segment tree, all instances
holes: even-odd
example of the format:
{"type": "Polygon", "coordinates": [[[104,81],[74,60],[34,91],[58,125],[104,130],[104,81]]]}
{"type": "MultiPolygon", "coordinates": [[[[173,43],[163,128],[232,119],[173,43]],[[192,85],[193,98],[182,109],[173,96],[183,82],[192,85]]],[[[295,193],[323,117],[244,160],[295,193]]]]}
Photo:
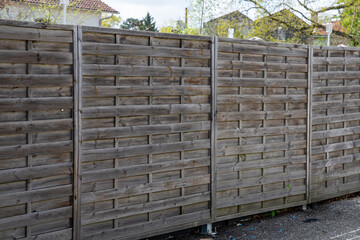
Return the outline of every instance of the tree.
{"type": "MultiPolygon", "coordinates": [[[[298,33],[298,35],[311,37],[317,28],[325,29],[323,18],[339,18],[342,12],[346,14],[348,10],[359,4],[360,0],[342,0],[329,2],[321,8],[318,4],[319,1],[311,0],[245,0],[239,0],[243,7],[248,8],[245,10],[255,9],[259,17],[266,17],[272,21],[281,24],[290,30],[298,33]],[[293,24],[275,14],[277,12],[283,9],[287,9],[296,14],[309,24],[304,25],[300,24],[293,24]],[[249,8],[249,1],[252,4],[249,8]],[[334,11],[337,12],[334,17],[334,11]]],[[[354,45],[359,45],[359,39],[352,31],[346,32],[338,30],[333,30],[333,34],[349,39],[354,45]]]]}
{"type": "MultiPolygon", "coordinates": [[[[344,28],[347,34],[351,35],[355,38],[356,42],[360,42],[360,1],[357,1],[351,6],[343,9],[340,16],[340,22],[341,24],[344,28]]],[[[349,0],[339,0],[339,4],[345,4],[349,2],[349,0]]],[[[355,45],[355,41],[352,41],[352,44],[355,45]]]]}
{"type": "Polygon", "coordinates": [[[101,20],[101,27],[118,28],[120,24],[121,20],[121,17],[118,15],[110,14],[112,15],[106,14],[105,14],[103,18],[101,20]]]}
{"type": "Polygon", "coordinates": [[[144,18],[140,20],[136,18],[129,18],[124,21],[120,27],[120,28],[125,29],[134,30],[138,30],[149,31],[158,32],[158,30],[155,25],[156,25],[156,22],[155,22],[153,17],[148,13],[147,14],[144,18]]]}
{"type": "Polygon", "coordinates": [[[156,25],[156,22],[155,22],[153,17],[148,13],[150,12],[147,12],[147,14],[141,21],[140,28],[139,26],[140,30],[156,32],[158,32],[158,30],[155,25],[156,25]]]}
{"type": "Polygon", "coordinates": [[[199,35],[199,29],[185,26],[185,23],[181,21],[177,21],[176,23],[172,22],[169,24],[172,26],[164,26],[160,28],[160,32],[165,33],[173,33],[191,35],[199,35]]]}

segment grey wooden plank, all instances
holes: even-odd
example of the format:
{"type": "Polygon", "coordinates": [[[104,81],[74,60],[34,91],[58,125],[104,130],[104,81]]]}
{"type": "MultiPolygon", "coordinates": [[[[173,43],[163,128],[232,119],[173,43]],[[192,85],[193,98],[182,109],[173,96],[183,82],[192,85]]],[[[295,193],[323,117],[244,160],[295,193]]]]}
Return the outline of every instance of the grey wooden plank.
{"type": "Polygon", "coordinates": [[[236,95],[231,94],[227,95],[221,95],[217,96],[217,103],[220,104],[229,104],[250,103],[257,103],[261,102],[266,103],[276,103],[297,102],[307,102],[307,95],[269,95],[265,96],[251,95],[236,95]]]}
{"type": "Polygon", "coordinates": [[[72,163],[62,163],[58,164],[28,167],[3,170],[0,171],[0,183],[4,183],[8,182],[19,181],[30,179],[43,178],[51,176],[72,174],[72,163]]]}
{"type": "Polygon", "coordinates": [[[174,161],[176,160],[166,162],[137,165],[134,165],[126,167],[121,167],[105,169],[83,172],[82,175],[82,183],[92,182],[96,182],[111,179],[121,179],[133,176],[153,173],[157,173],[178,170],[184,169],[188,169],[200,167],[210,166],[210,157],[201,157],[199,158],[189,159],[178,161],[174,161]]]}
{"type": "Polygon", "coordinates": [[[347,114],[335,115],[327,116],[313,117],[313,125],[321,124],[334,123],[348,121],[358,120],[360,117],[360,113],[349,113],[347,114]]]}
{"type": "Polygon", "coordinates": [[[65,87],[73,85],[73,76],[66,74],[59,75],[53,74],[26,74],[28,75],[22,74],[0,74],[0,86],[3,87],[65,87]]]}
{"type": "Polygon", "coordinates": [[[217,186],[217,191],[222,191],[240,188],[257,187],[258,187],[264,184],[269,184],[282,182],[286,181],[297,180],[305,179],[306,177],[306,171],[297,171],[299,172],[294,172],[278,174],[274,175],[256,177],[252,178],[242,179],[238,179],[226,181],[218,181],[217,186]]]}
{"type": "Polygon", "coordinates": [[[138,204],[134,204],[130,206],[119,207],[115,209],[106,210],[98,212],[93,213],[83,214],[82,219],[82,225],[91,224],[97,222],[105,221],[117,218],[122,218],[140,214],[164,210],[168,208],[178,207],[192,204],[201,202],[210,201],[210,192],[201,192],[203,193],[194,194],[180,197],[161,200],[138,204]]]}
{"type": "Polygon", "coordinates": [[[216,167],[218,173],[235,172],[243,170],[249,170],[254,169],[267,168],[286,165],[294,165],[304,163],[306,162],[306,157],[305,155],[302,155],[298,156],[291,156],[279,158],[268,158],[263,160],[236,162],[222,164],[218,163],[216,167]]]}
{"type": "Polygon", "coordinates": [[[231,138],[244,137],[265,136],[269,135],[290,134],[296,134],[306,133],[306,125],[299,125],[299,126],[277,127],[270,127],[248,128],[244,128],[240,129],[238,128],[223,130],[218,130],[217,137],[220,138],[231,138]]]}
{"type": "Polygon", "coordinates": [[[72,217],[72,207],[70,206],[68,207],[63,207],[55,209],[48,210],[46,211],[36,212],[24,215],[21,215],[5,218],[0,219],[0,230],[4,230],[9,229],[23,227],[28,226],[32,226],[37,225],[42,223],[46,223],[51,221],[55,221],[72,217]]]}
{"type": "Polygon", "coordinates": [[[51,232],[28,237],[24,238],[17,238],[20,240],[48,240],[57,239],[68,240],[72,239],[72,234],[73,230],[72,228],[69,228],[61,230],[51,232]]]}
{"type": "Polygon", "coordinates": [[[83,150],[83,162],[87,162],[97,160],[103,160],[108,159],[119,158],[152,154],[174,152],[183,150],[210,149],[210,140],[206,139],[207,140],[199,140],[189,141],[170,143],[159,144],[143,145],[132,146],[107,149],[103,149],[83,150]]]}
{"type": "Polygon", "coordinates": [[[305,189],[305,185],[303,186],[298,186],[293,188],[289,188],[268,192],[258,193],[245,196],[240,196],[232,198],[218,199],[219,205],[218,203],[218,208],[222,208],[232,206],[240,205],[258,202],[265,201],[278,198],[291,196],[295,195],[304,194],[306,193],[305,189]]]}
{"type": "Polygon", "coordinates": [[[73,195],[72,194],[72,185],[62,185],[64,186],[60,186],[49,188],[20,192],[6,194],[2,194],[0,197],[0,207],[4,207],[9,206],[22,204],[28,202],[44,201],[47,200],[51,199],[64,197],[73,195]]]}
{"type": "Polygon", "coordinates": [[[219,60],[218,64],[218,68],[221,69],[232,69],[245,70],[252,71],[250,70],[263,71],[285,71],[302,72],[306,72],[308,71],[307,66],[307,64],[301,64],[283,63],[279,63],[259,62],[241,61],[235,60],[219,60]]]}
{"type": "Polygon", "coordinates": [[[72,53],[68,52],[56,52],[34,51],[22,51],[4,50],[0,50],[0,63],[20,63],[43,64],[72,64],[73,62],[73,57],[72,53]]]}
{"type": "Polygon", "coordinates": [[[303,110],[293,110],[291,111],[259,111],[237,112],[219,112],[218,115],[218,120],[221,121],[225,121],[244,120],[261,120],[263,119],[267,120],[274,119],[291,119],[306,118],[307,111],[303,110]]]}
{"type": "Polygon", "coordinates": [[[305,79],[286,79],[256,78],[248,78],[226,77],[218,77],[218,86],[221,87],[223,86],[226,87],[234,86],[239,87],[302,87],[306,88],[307,86],[307,80],[305,79]]]}
{"type": "Polygon", "coordinates": [[[317,169],[321,168],[330,167],[342,164],[354,162],[360,160],[360,155],[359,153],[355,153],[349,155],[327,159],[321,160],[317,160],[312,162],[311,165],[312,169],[317,169]]]}
{"type": "Polygon", "coordinates": [[[277,143],[257,144],[251,145],[229,146],[222,147],[218,149],[218,156],[224,156],[240,154],[246,154],[263,152],[282,151],[286,150],[297,149],[306,148],[306,141],[299,141],[283,142],[277,143]]]}
{"type": "Polygon", "coordinates": [[[335,101],[317,102],[312,103],[312,109],[315,110],[328,109],[337,108],[352,107],[356,107],[360,106],[360,100],[358,99],[354,99],[356,100],[349,100],[335,101]]]}
{"type": "Polygon", "coordinates": [[[314,146],[312,147],[312,151],[313,155],[316,154],[331,152],[336,151],[349,149],[356,148],[360,146],[360,140],[352,140],[354,141],[349,141],[337,143],[330,144],[318,146],[314,146]]]}
{"type": "Polygon", "coordinates": [[[161,85],[159,86],[135,86],[137,87],[131,86],[106,86],[84,87],[82,90],[83,97],[97,97],[120,96],[159,96],[182,95],[186,95],[190,96],[195,95],[210,95],[211,90],[209,86],[178,85],[166,86],[161,85]]]}
{"type": "Polygon", "coordinates": [[[308,97],[307,108],[307,129],[306,138],[307,142],[306,155],[307,155],[306,168],[307,173],[306,180],[306,199],[308,204],[311,203],[311,188],[312,168],[311,170],[312,164],[311,166],[312,158],[311,160],[312,154],[312,147],[311,149],[313,136],[312,134],[313,128],[312,130],[313,122],[313,88],[314,90],[313,83],[313,68],[314,58],[313,47],[309,45],[308,54],[308,84],[307,93],[308,97]]]}
{"type": "Polygon", "coordinates": [[[314,57],[313,65],[314,64],[333,65],[353,65],[360,64],[360,58],[346,57],[314,57]]]}
{"type": "MultiPolygon", "coordinates": [[[[98,128],[92,129],[83,129],[83,140],[100,139],[112,138],[117,137],[129,137],[142,136],[152,134],[166,134],[182,132],[201,131],[205,131],[210,130],[210,121],[199,121],[201,122],[181,123],[162,124],[146,125],[141,126],[121,127],[98,128]]],[[[0,125],[0,133],[1,131],[1,123],[0,125]]]]}
{"type": "Polygon", "coordinates": [[[343,128],[328,130],[321,131],[317,131],[312,133],[312,139],[319,139],[336,137],[343,136],[351,135],[360,133],[360,127],[346,127],[348,128],[343,128]]]}
{"type": "Polygon", "coordinates": [[[42,98],[4,98],[0,99],[0,111],[6,111],[27,110],[35,110],[58,109],[69,109],[73,108],[73,101],[72,97],[46,97],[42,98]]]}
{"type": "Polygon", "coordinates": [[[339,71],[331,71],[329,72],[313,72],[313,78],[314,80],[325,79],[340,79],[349,78],[347,79],[354,78],[358,78],[359,74],[357,71],[345,71],[347,72],[339,71]]]}
{"type": "Polygon", "coordinates": [[[89,107],[83,108],[82,114],[83,118],[99,118],[121,116],[137,116],[153,114],[165,115],[185,113],[210,113],[211,109],[210,108],[210,104],[164,104],[160,105],[130,105],[116,106],[94,107],[89,107]]]}
{"type": "Polygon", "coordinates": [[[168,191],[181,188],[183,187],[187,187],[206,184],[210,184],[210,176],[208,173],[207,175],[192,177],[188,177],[180,179],[174,179],[156,182],[148,183],[144,183],[135,185],[127,186],[121,186],[117,189],[109,189],[90,192],[84,193],[82,195],[82,204],[84,204],[102,201],[110,200],[112,199],[132,196],[149,193],[163,191],[168,191]]]}
{"type": "Polygon", "coordinates": [[[52,120],[37,120],[29,121],[7,122],[0,122],[0,134],[5,134],[3,135],[9,134],[32,133],[38,132],[57,131],[61,131],[72,130],[73,128],[73,120],[71,119],[54,119],[52,120]]]}
{"type": "Polygon", "coordinates": [[[84,64],[82,67],[83,75],[90,76],[141,76],[164,77],[210,77],[210,68],[200,67],[183,67],[147,66],[138,66],[114,65],[84,64]]]}
{"type": "Polygon", "coordinates": [[[65,152],[72,152],[73,150],[73,142],[71,141],[62,141],[60,142],[43,143],[28,145],[16,145],[12,146],[0,147],[0,160],[3,159],[18,157],[29,155],[42,154],[60,153],[65,152]]]}
{"type": "MultiPolygon", "coordinates": [[[[4,26],[3,24],[0,30],[0,39],[4,39],[25,40],[42,41],[51,42],[66,42],[70,43],[73,41],[72,36],[72,31],[58,30],[39,29],[35,28],[4,26]]],[[[15,23],[14,21],[13,24],[15,23]]]]}
{"type": "Polygon", "coordinates": [[[210,59],[210,50],[206,49],[176,48],[164,47],[150,46],[146,46],[123,44],[116,44],[96,43],[84,42],[82,45],[83,50],[83,54],[90,54],[113,55],[136,56],[168,57],[180,58],[182,57],[189,58],[210,59]]]}

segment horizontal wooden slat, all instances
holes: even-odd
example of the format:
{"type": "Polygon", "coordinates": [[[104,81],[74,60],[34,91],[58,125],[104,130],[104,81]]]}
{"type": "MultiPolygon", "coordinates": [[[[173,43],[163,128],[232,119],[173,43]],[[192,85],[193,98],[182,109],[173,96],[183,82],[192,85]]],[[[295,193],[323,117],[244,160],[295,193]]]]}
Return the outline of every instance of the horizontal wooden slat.
{"type": "Polygon", "coordinates": [[[211,109],[210,108],[210,104],[165,104],[161,105],[137,105],[115,106],[95,107],[91,107],[83,108],[83,118],[99,118],[121,116],[128,116],[153,115],[157,115],[155,114],[164,115],[174,114],[195,113],[210,113],[211,109]]]}
{"type": "MultiPolygon", "coordinates": [[[[128,235],[132,236],[132,235],[136,236],[140,232],[149,232],[155,229],[163,229],[168,228],[172,226],[180,226],[192,222],[201,222],[204,220],[210,221],[210,210],[204,210],[197,212],[191,213],[160,219],[154,220],[149,222],[134,224],[127,226],[117,228],[108,230],[106,230],[88,235],[83,235],[84,238],[89,240],[102,239],[111,239],[116,238],[120,236],[124,238],[128,235]]],[[[131,237],[130,239],[135,239],[135,237],[131,237]]]]}
{"type": "Polygon", "coordinates": [[[119,158],[134,156],[138,156],[150,154],[154,154],[171,152],[191,150],[201,149],[205,149],[210,148],[210,140],[206,139],[207,140],[199,140],[189,141],[170,143],[143,145],[124,147],[113,148],[105,149],[101,149],[83,150],[83,162],[87,162],[97,160],[97,161],[101,160],[119,158]]]}
{"type": "Polygon", "coordinates": [[[308,84],[306,79],[277,79],[265,78],[267,79],[259,78],[251,78],[253,79],[247,78],[225,77],[218,77],[218,86],[220,87],[225,86],[223,87],[228,87],[232,86],[237,87],[301,87],[306,88],[308,84]]]}
{"type": "Polygon", "coordinates": [[[230,69],[247,70],[252,71],[250,70],[263,71],[283,71],[302,72],[306,72],[308,71],[307,66],[307,64],[303,64],[281,63],[259,62],[242,61],[234,60],[219,60],[218,63],[218,69],[230,69]]]}
{"type": "Polygon", "coordinates": [[[360,64],[360,58],[346,57],[347,58],[339,57],[314,57],[313,63],[315,64],[334,65],[349,65],[360,64]]]}
{"type": "Polygon", "coordinates": [[[220,104],[229,104],[250,103],[277,103],[296,102],[307,102],[307,96],[305,95],[269,95],[265,96],[249,95],[221,95],[217,96],[217,103],[220,104]]]}
{"type": "Polygon", "coordinates": [[[73,86],[73,76],[66,74],[62,75],[38,74],[31,74],[27,75],[23,74],[0,74],[0,87],[66,87],[73,86]]]}
{"type": "Polygon", "coordinates": [[[83,74],[85,76],[141,76],[164,77],[211,77],[210,68],[200,67],[176,67],[152,66],[116,65],[106,65],[88,64],[84,64],[82,68],[83,74]]]}
{"type": "Polygon", "coordinates": [[[287,134],[296,134],[306,133],[306,126],[302,125],[298,126],[278,127],[254,128],[248,128],[240,129],[238,128],[226,130],[217,130],[217,135],[218,139],[225,138],[234,138],[243,137],[264,136],[270,135],[287,134]]]}
{"type": "Polygon", "coordinates": [[[360,127],[350,127],[346,128],[343,128],[328,130],[313,132],[312,135],[312,140],[319,139],[334,137],[343,136],[356,134],[360,133],[360,127]]]}
{"type": "Polygon", "coordinates": [[[358,176],[360,173],[360,168],[346,168],[348,169],[338,170],[334,172],[329,172],[324,174],[318,175],[313,175],[312,178],[312,184],[319,183],[336,179],[339,179],[340,177],[341,181],[343,177],[347,177],[351,176],[356,175],[358,176]]]}
{"type": "Polygon", "coordinates": [[[65,186],[60,186],[35,190],[31,190],[23,192],[19,192],[8,194],[4,194],[0,195],[0,207],[2,207],[23,204],[29,202],[34,202],[47,200],[51,199],[64,197],[73,195],[73,189],[72,185],[63,185],[65,186]]]}
{"type": "MultiPolygon", "coordinates": [[[[147,135],[154,134],[165,134],[183,132],[199,131],[203,131],[210,130],[210,121],[203,121],[199,122],[181,123],[163,124],[147,125],[141,126],[121,127],[107,128],[85,129],[83,131],[83,140],[100,139],[104,139],[118,137],[131,137],[147,135]]],[[[1,130],[1,123],[0,125],[0,132],[1,130]]]]}
{"type": "MultiPolygon", "coordinates": [[[[318,87],[313,89],[313,94],[334,94],[345,93],[349,93],[360,92],[360,86],[332,86],[330,87],[318,87]]],[[[345,76],[342,78],[346,78],[345,76]]],[[[331,77],[330,77],[331,79],[333,78],[331,77]]],[[[357,74],[359,74],[358,72],[357,74]]]]}
{"type": "Polygon", "coordinates": [[[306,141],[292,141],[290,142],[271,143],[265,144],[244,145],[236,146],[229,146],[221,147],[217,150],[218,154],[218,156],[224,156],[240,154],[246,154],[264,152],[268,152],[285,150],[296,149],[306,148],[306,141]]]}
{"type": "Polygon", "coordinates": [[[305,194],[305,186],[298,186],[296,187],[283,189],[269,192],[265,192],[254,194],[250,194],[245,196],[241,196],[230,198],[218,198],[217,201],[217,207],[220,208],[229,207],[238,205],[242,205],[252,203],[264,201],[286,197],[302,194],[305,194]]]}
{"type": "Polygon", "coordinates": [[[317,154],[330,152],[348,149],[356,148],[360,147],[360,140],[353,140],[355,141],[350,141],[337,143],[329,144],[325,145],[317,146],[312,147],[312,154],[317,154]]]}
{"type": "Polygon", "coordinates": [[[304,163],[306,162],[306,158],[305,154],[300,156],[292,156],[280,158],[276,158],[270,159],[269,158],[262,160],[250,161],[236,162],[221,164],[217,164],[216,167],[218,173],[234,172],[238,171],[264,168],[273,167],[285,165],[294,165],[304,163]]]}
{"type": "Polygon", "coordinates": [[[72,234],[73,230],[72,228],[68,228],[66,229],[60,230],[47,233],[41,234],[28,238],[19,238],[19,240],[34,240],[32,239],[41,240],[60,239],[65,240],[72,239],[72,234]]]}
{"type": "Polygon", "coordinates": [[[72,64],[73,62],[73,54],[70,52],[60,52],[28,51],[24,51],[4,50],[0,50],[0,63],[19,63],[42,64],[72,64]]]}
{"type": "Polygon", "coordinates": [[[220,41],[219,44],[218,48],[220,52],[238,52],[244,54],[254,54],[267,55],[284,56],[303,57],[307,57],[308,54],[306,49],[301,49],[295,48],[295,46],[288,47],[283,45],[279,45],[278,47],[272,46],[266,46],[266,44],[265,43],[257,44],[253,42],[238,42],[241,44],[235,43],[230,44],[228,43],[224,43],[220,41]]]}
{"type": "Polygon", "coordinates": [[[348,121],[359,120],[360,118],[360,113],[350,113],[348,114],[337,115],[325,116],[317,117],[313,117],[312,123],[313,125],[320,124],[332,123],[348,121]]]}
{"type": "Polygon", "coordinates": [[[162,85],[158,86],[125,86],[118,87],[120,86],[107,86],[85,87],[83,89],[83,97],[98,97],[121,96],[157,96],[180,95],[189,95],[187,96],[196,95],[209,95],[211,92],[210,86],[202,86],[180,85],[175,85],[165,86],[162,85]]]}
{"type": "Polygon", "coordinates": [[[58,164],[48,165],[29,167],[19,168],[4,170],[0,170],[0,183],[4,183],[9,182],[26,180],[30,179],[43,178],[51,176],[62,175],[72,174],[73,170],[72,169],[72,163],[62,163],[58,164]]]}
{"type": "Polygon", "coordinates": [[[210,59],[210,49],[202,49],[180,48],[176,48],[153,46],[146,46],[123,44],[116,44],[98,43],[82,42],[82,50],[83,54],[90,54],[113,55],[138,56],[164,57],[181,58],[191,58],[210,59]]]}
{"type": "Polygon", "coordinates": [[[24,40],[42,41],[51,42],[65,42],[72,43],[73,41],[72,31],[56,30],[43,29],[18,27],[6,26],[2,25],[0,31],[0,39],[24,40]]]}
{"type": "Polygon", "coordinates": [[[134,204],[129,206],[121,207],[116,208],[99,212],[84,214],[82,216],[82,223],[83,225],[110,220],[112,219],[128,217],[131,216],[151,212],[158,211],[170,208],[183,206],[208,201],[210,201],[210,192],[204,192],[202,193],[196,194],[174,198],[156,201],[146,202],[148,203],[134,204]]]}
{"type": "Polygon", "coordinates": [[[356,100],[351,100],[335,101],[317,102],[312,103],[312,109],[315,110],[328,109],[335,108],[354,107],[359,107],[360,105],[360,99],[354,99],[356,100]]]}
{"type": "Polygon", "coordinates": [[[281,119],[292,119],[305,118],[307,113],[306,110],[293,110],[291,111],[258,111],[236,112],[219,112],[218,115],[218,120],[221,121],[227,121],[246,120],[260,120],[281,119]]]}
{"type": "Polygon", "coordinates": [[[210,183],[210,176],[211,175],[207,174],[202,176],[190,177],[179,179],[174,179],[158,182],[147,183],[125,186],[120,186],[116,189],[110,189],[83,193],[81,199],[83,205],[88,203],[95,202],[104,201],[112,199],[126,197],[155,192],[164,191],[199,185],[208,184],[210,183]]]}
{"type": "Polygon", "coordinates": [[[254,187],[260,186],[264,184],[270,184],[279,182],[295,180],[304,179],[306,178],[306,171],[297,171],[299,172],[294,172],[278,174],[271,175],[267,176],[263,176],[254,178],[242,179],[238,179],[226,181],[218,181],[217,184],[217,191],[222,191],[241,188],[254,187]]]}
{"type": "Polygon", "coordinates": [[[0,99],[0,111],[4,111],[29,110],[34,110],[57,109],[72,109],[73,107],[73,98],[71,97],[48,97],[44,98],[12,98],[0,99]]]}
{"type": "Polygon", "coordinates": [[[0,159],[4,159],[29,155],[40,154],[62,153],[67,152],[72,152],[73,150],[73,142],[71,141],[63,141],[59,142],[44,143],[36,144],[18,145],[12,146],[0,147],[0,159]]]}
{"type": "Polygon", "coordinates": [[[72,130],[73,128],[73,119],[54,119],[50,120],[41,120],[31,121],[9,122],[0,122],[0,134],[10,134],[31,133],[37,132],[56,131],[61,131],[72,130]]]}
{"type": "Polygon", "coordinates": [[[55,221],[72,217],[72,208],[71,206],[69,207],[64,207],[40,212],[36,212],[24,215],[20,215],[12,217],[4,218],[0,219],[0,230],[4,230],[9,229],[23,227],[28,226],[32,226],[37,225],[42,223],[55,222],[55,221]]]}
{"type": "Polygon", "coordinates": [[[99,181],[110,179],[120,179],[133,176],[140,175],[170,171],[185,169],[201,167],[208,166],[210,165],[210,157],[204,157],[196,159],[189,159],[178,161],[173,161],[157,163],[137,165],[126,167],[122,167],[106,169],[84,172],[82,175],[82,181],[83,183],[99,181]]]}
{"type": "Polygon", "coordinates": [[[325,159],[321,160],[312,161],[311,165],[312,169],[316,169],[321,168],[330,167],[342,164],[349,163],[360,160],[360,153],[356,153],[348,155],[334,158],[325,159]]]}
{"type": "Polygon", "coordinates": [[[359,76],[359,72],[357,71],[332,71],[330,72],[313,72],[312,74],[313,80],[324,79],[336,79],[353,78],[358,78],[359,76]]]}

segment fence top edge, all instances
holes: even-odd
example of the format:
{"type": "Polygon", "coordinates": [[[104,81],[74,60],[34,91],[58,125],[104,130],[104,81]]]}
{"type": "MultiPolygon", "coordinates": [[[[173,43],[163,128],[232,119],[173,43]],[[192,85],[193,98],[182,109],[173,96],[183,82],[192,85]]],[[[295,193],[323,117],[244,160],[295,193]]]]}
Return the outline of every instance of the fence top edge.
{"type": "Polygon", "coordinates": [[[86,26],[82,26],[82,31],[86,33],[87,32],[95,33],[112,34],[120,34],[138,36],[145,36],[162,38],[179,39],[192,40],[196,40],[211,41],[213,37],[209,36],[190,35],[171,33],[165,33],[155,32],[143,31],[127,30],[123,29],[107,28],[96,27],[86,26]]]}
{"type": "Polygon", "coordinates": [[[72,25],[54,24],[50,24],[34,22],[26,21],[18,21],[14,20],[0,19],[0,25],[6,26],[21,27],[36,28],[40,29],[57,30],[73,30],[75,26],[76,25],[72,25]]]}
{"type": "Polygon", "coordinates": [[[309,47],[309,45],[298,44],[284,43],[272,42],[266,41],[248,40],[241,39],[227,38],[220,37],[218,41],[221,42],[234,43],[247,44],[263,46],[278,47],[296,48],[301,49],[308,49],[309,47]]]}
{"type": "Polygon", "coordinates": [[[313,49],[316,50],[327,50],[344,51],[360,51],[360,47],[345,47],[329,46],[313,46],[313,49]]]}

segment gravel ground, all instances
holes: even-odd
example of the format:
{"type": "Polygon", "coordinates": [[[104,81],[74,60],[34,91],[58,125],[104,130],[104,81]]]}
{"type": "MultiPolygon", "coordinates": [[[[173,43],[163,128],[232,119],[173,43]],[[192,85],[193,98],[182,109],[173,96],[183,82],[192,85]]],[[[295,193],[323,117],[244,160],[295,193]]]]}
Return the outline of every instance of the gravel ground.
{"type": "MultiPolygon", "coordinates": [[[[237,219],[231,221],[219,223],[216,229],[217,233],[214,238],[216,240],[234,240],[257,239],[311,240],[312,239],[349,240],[360,239],[360,196],[358,195],[350,199],[344,199],[320,203],[315,207],[302,211],[297,208],[288,210],[281,213],[277,213],[276,217],[266,216],[266,214],[251,216],[247,218],[237,219]]],[[[150,239],[159,240],[171,239],[174,240],[206,240],[213,238],[200,235],[194,232],[198,230],[190,230],[192,231],[173,233],[150,239]]]]}

